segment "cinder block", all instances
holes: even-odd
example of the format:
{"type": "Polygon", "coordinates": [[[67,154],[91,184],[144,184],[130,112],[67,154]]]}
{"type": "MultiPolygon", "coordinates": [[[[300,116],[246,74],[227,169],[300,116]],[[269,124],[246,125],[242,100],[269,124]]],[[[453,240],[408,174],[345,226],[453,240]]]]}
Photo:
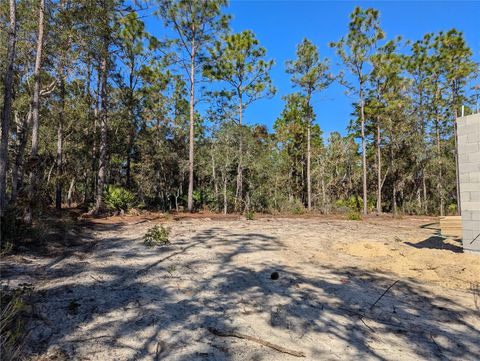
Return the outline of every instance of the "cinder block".
{"type": "Polygon", "coordinates": [[[463,220],[462,218],[462,230],[474,232],[478,231],[480,234],[480,221],[474,220],[463,220]]]}
{"type": "MultiPolygon", "coordinates": [[[[467,142],[470,143],[480,142],[480,131],[470,134],[466,135],[467,139],[467,142]]],[[[466,136],[462,136],[462,143],[463,141],[463,137],[465,137],[466,136]]],[[[460,136],[459,138],[459,143],[460,141],[460,136]]]]}
{"type": "Polygon", "coordinates": [[[475,191],[473,192],[468,192],[469,194],[469,201],[478,202],[480,202],[480,191],[475,192],[475,191]]]}
{"type": "Polygon", "coordinates": [[[459,154],[463,154],[468,153],[468,154],[475,153],[479,151],[479,144],[477,143],[461,143],[459,144],[458,145],[458,150],[459,154]]]}
{"type": "Polygon", "coordinates": [[[480,191],[480,184],[478,183],[469,182],[467,183],[460,184],[460,188],[461,192],[475,192],[480,191]]]}
{"type": "Polygon", "coordinates": [[[457,119],[457,128],[458,132],[462,131],[467,125],[466,118],[464,117],[462,118],[457,119]]]}
{"type": "Polygon", "coordinates": [[[459,153],[458,158],[460,163],[461,162],[469,162],[470,160],[470,154],[466,152],[464,153],[459,153]]]}
{"type": "Polygon", "coordinates": [[[473,241],[480,233],[480,114],[475,114],[457,119],[459,172],[461,200],[462,214],[462,231],[464,251],[480,253],[480,237],[473,241]]]}
{"type": "Polygon", "coordinates": [[[461,205],[462,209],[469,210],[476,210],[480,209],[480,202],[465,201],[467,202],[462,202],[461,205]]]}
{"type": "Polygon", "coordinates": [[[459,175],[459,179],[460,183],[467,182],[471,181],[470,180],[470,174],[473,174],[471,173],[460,173],[459,175]]]}
{"type": "Polygon", "coordinates": [[[480,210],[470,210],[469,213],[471,218],[469,219],[474,220],[478,220],[480,223],[480,210]]]}
{"type": "MultiPolygon", "coordinates": [[[[468,158],[468,161],[472,163],[476,163],[476,162],[480,163],[480,151],[475,152],[466,154],[468,158]]],[[[480,147],[479,148],[480,150],[480,147]]]]}
{"type": "MultiPolygon", "coordinates": [[[[463,175],[468,175],[468,181],[467,179],[466,182],[475,183],[479,183],[480,181],[480,172],[470,172],[468,173],[460,174],[460,182],[462,182],[462,180],[461,180],[463,175]]],[[[467,177],[463,177],[466,178],[467,178],[467,177]]]]}
{"type": "Polygon", "coordinates": [[[462,163],[459,162],[459,170],[461,174],[463,173],[480,172],[480,162],[478,163],[474,162],[462,163]]]}
{"type": "Polygon", "coordinates": [[[478,114],[473,114],[475,115],[472,115],[465,117],[467,126],[472,126],[476,127],[480,132],[480,119],[478,114]]]}

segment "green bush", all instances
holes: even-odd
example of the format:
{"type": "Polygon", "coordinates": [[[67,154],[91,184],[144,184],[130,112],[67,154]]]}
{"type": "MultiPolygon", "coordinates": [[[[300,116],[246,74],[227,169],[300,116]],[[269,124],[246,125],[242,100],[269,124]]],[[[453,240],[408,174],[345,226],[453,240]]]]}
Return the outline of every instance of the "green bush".
{"type": "Polygon", "coordinates": [[[121,187],[109,185],[106,188],[104,192],[104,200],[105,204],[110,210],[123,211],[127,211],[136,205],[136,196],[131,192],[121,187]]]}
{"type": "Polygon", "coordinates": [[[161,225],[155,225],[155,226],[149,229],[144,236],[144,244],[148,247],[158,246],[163,245],[170,244],[170,242],[168,238],[170,232],[170,228],[166,228],[161,225]]]}
{"type": "Polygon", "coordinates": [[[452,203],[447,206],[447,214],[450,215],[456,215],[457,213],[457,205],[456,203],[452,203]]]}
{"type": "MultiPolygon", "coordinates": [[[[338,200],[335,203],[336,208],[341,211],[342,207],[345,211],[345,208],[351,211],[359,211],[362,209],[363,205],[363,201],[362,197],[358,196],[350,196],[350,197],[338,200]]],[[[369,212],[375,209],[376,203],[375,205],[375,200],[371,199],[367,199],[367,208],[369,212]]]]}
{"type": "Polygon", "coordinates": [[[0,290],[0,297],[1,301],[0,310],[0,358],[5,361],[22,359],[22,344],[23,340],[26,335],[25,320],[29,315],[27,304],[22,299],[25,294],[31,291],[31,286],[24,286],[21,288],[12,290],[5,287],[0,290]]]}
{"type": "Polygon", "coordinates": [[[246,220],[254,220],[255,213],[253,212],[255,211],[248,210],[250,211],[246,211],[245,214],[246,220]]]}
{"type": "Polygon", "coordinates": [[[347,214],[347,219],[350,220],[362,220],[362,216],[360,212],[355,210],[350,210],[347,214]]]}

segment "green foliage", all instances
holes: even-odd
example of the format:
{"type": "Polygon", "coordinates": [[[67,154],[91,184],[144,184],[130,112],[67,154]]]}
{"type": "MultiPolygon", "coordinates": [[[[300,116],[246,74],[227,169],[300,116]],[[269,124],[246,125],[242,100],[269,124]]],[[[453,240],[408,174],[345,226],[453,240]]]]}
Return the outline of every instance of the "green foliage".
{"type": "Polygon", "coordinates": [[[128,211],[130,208],[135,206],[136,202],[136,198],[135,194],[129,191],[124,188],[116,186],[108,185],[105,189],[104,196],[104,200],[105,204],[109,209],[119,211],[128,211]]]}
{"type": "MultiPolygon", "coordinates": [[[[335,202],[335,206],[340,209],[345,208],[343,209],[347,209],[350,211],[359,211],[362,207],[362,205],[363,201],[361,197],[352,195],[351,197],[340,199],[335,202]]],[[[368,199],[367,202],[368,210],[370,211],[374,209],[375,205],[374,200],[372,199],[368,199]]]]}
{"type": "MultiPolygon", "coordinates": [[[[260,98],[273,96],[276,91],[273,85],[269,74],[271,69],[274,64],[273,60],[264,60],[266,53],[266,49],[260,46],[258,41],[252,31],[247,30],[240,33],[224,35],[221,41],[217,41],[214,46],[209,49],[211,58],[204,68],[204,73],[208,78],[225,82],[228,88],[222,91],[223,95],[229,97],[236,97],[241,106],[245,108],[254,101],[260,98]]],[[[242,114],[240,114],[240,123],[242,114]]]]}
{"type": "Polygon", "coordinates": [[[357,221],[358,220],[362,220],[362,216],[360,212],[355,210],[350,210],[347,214],[347,219],[349,220],[353,220],[357,221]]]}
{"type": "Polygon", "coordinates": [[[456,215],[457,213],[457,204],[455,203],[450,203],[447,207],[447,214],[450,215],[456,215]]]}
{"type": "Polygon", "coordinates": [[[246,221],[247,220],[254,220],[255,214],[255,212],[251,210],[249,210],[245,212],[246,221]]]}
{"type": "Polygon", "coordinates": [[[300,87],[307,98],[308,103],[310,100],[310,96],[314,93],[325,89],[333,82],[334,76],[329,71],[329,59],[327,58],[320,60],[317,46],[309,40],[306,37],[301,44],[297,47],[297,59],[288,61],[286,64],[288,73],[292,75],[291,79],[294,84],[300,87]]]}
{"type": "Polygon", "coordinates": [[[22,351],[21,349],[22,341],[26,334],[24,318],[25,319],[25,313],[28,311],[26,303],[22,299],[24,294],[31,291],[31,286],[22,286],[24,287],[14,290],[6,288],[0,289],[0,297],[1,301],[0,306],[0,350],[1,360],[10,361],[22,359],[21,356],[22,351]]]}
{"type": "Polygon", "coordinates": [[[147,247],[160,246],[170,244],[170,240],[169,239],[170,229],[165,227],[162,225],[156,225],[149,229],[144,236],[144,243],[147,247]]]}

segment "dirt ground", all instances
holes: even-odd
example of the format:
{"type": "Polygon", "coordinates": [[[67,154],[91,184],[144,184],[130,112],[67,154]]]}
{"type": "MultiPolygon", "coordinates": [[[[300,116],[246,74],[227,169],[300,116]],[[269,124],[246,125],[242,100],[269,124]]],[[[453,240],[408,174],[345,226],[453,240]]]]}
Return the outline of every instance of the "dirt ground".
{"type": "Polygon", "coordinates": [[[239,217],[166,217],[151,215],[140,217],[116,217],[95,221],[71,236],[78,239],[68,252],[54,257],[19,255],[7,257],[2,261],[2,284],[16,285],[26,283],[35,286],[30,300],[35,306],[25,347],[38,360],[295,360],[299,358],[249,340],[215,335],[211,329],[239,333],[305,354],[306,360],[414,360],[425,359],[480,360],[480,255],[462,253],[459,241],[440,238],[435,218],[407,218],[396,220],[384,217],[372,217],[362,221],[350,221],[325,217],[261,217],[251,222],[239,217]],[[171,228],[170,246],[147,248],[141,240],[147,229],[160,223],[171,228]],[[278,280],[270,279],[273,271],[279,272],[278,280]]]}

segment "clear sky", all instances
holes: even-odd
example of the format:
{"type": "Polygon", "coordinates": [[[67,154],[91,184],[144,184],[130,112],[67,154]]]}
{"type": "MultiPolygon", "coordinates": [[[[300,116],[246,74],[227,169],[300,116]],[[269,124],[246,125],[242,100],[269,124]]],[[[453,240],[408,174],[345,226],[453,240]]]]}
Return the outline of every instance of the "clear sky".
{"type": "MultiPolygon", "coordinates": [[[[385,32],[388,40],[400,35],[405,39],[418,40],[427,32],[436,32],[453,28],[463,31],[467,42],[474,52],[474,59],[480,63],[480,1],[323,1],[247,1],[233,0],[225,11],[234,17],[231,24],[234,32],[250,29],[255,33],[260,42],[267,50],[267,56],[274,59],[276,64],[271,73],[274,84],[278,90],[275,98],[259,100],[248,108],[244,119],[249,124],[266,124],[270,129],[283,108],[282,96],[294,91],[289,79],[289,75],[285,73],[285,61],[294,58],[297,44],[306,36],[318,46],[320,55],[331,59],[333,73],[338,72],[338,59],[333,50],[327,45],[332,41],[338,41],[348,30],[349,15],[356,6],[377,8],[380,12],[381,25],[385,32]]],[[[315,95],[313,102],[318,122],[326,137],[331,131],[339,131],[344,134],[350,118],[352,98],[347,97],[342,86],[336,83],[324,92],[315,95]]],[[[154,25],[149,20],[147,27],[154,25]]]]}

